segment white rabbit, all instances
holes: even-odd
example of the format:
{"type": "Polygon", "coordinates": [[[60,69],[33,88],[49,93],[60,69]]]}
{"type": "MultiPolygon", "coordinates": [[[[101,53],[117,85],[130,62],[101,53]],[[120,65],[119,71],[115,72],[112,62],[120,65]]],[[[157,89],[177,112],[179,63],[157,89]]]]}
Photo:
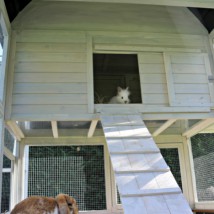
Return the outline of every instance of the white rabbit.
{"type": "Polygon", "coordinates": [[[121,87],[117,87],[117,95],[113,97],[110,99],[109,104],[126,104],[130,103],[129,96],[130,94],[129,87],[125,88],[127,89],[122,89],[121,87]]]}
{"type": "Polygon", "coordinates": [[[32,196],[25,199],[16,205],[12,211],[11,210],[11,214],[78,214],[78,209],[77,205],[76,200],[68,195],[64,194],[60,194],[56,196],[56,198],[37,196],[32,196]]]}

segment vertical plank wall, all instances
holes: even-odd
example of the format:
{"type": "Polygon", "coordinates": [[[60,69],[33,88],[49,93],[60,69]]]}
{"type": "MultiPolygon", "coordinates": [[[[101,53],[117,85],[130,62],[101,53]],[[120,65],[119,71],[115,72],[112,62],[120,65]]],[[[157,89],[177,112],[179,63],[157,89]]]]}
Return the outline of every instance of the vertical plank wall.
{"type": "Polygon", "coordinates": [[[148,105],[165,106],[169,105],[167,86],[165,69],[164,67],[164,63],[163,54],[161,53],[140,53],[138,56],[139,68],[141,83],[142,95],[143,99],[143,103],[148,105]]]}
{"type": "Polygon", "coordinates": [[[58,113],[69,114],[73,112],[84,113],[87,111],[87,91],[86,54],[86,37],[84,33],[80,33],[61,31],[56,31],[30,30],[28,31],[23,31],[17,35],[16,56],[14,80],[13,93],[12,114],[16,114],[20,115],[25,114],[54,114],[58,113]]]}

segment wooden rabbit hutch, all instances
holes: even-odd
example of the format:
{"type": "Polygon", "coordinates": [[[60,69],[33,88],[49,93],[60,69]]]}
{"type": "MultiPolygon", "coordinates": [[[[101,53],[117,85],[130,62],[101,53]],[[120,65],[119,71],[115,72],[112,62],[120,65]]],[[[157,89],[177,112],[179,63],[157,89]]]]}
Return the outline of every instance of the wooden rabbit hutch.
{"type": "MultiPolygon", "coordinates": [[[[1,29],[3,37],[3,47],[0,106],[1,124],[1,140],[3,173],[10,173],[10,183],[9,210],[17,203],[30,195],[39,195],[54,196],[62,192],[76,197],[81,213],[128,213],[137,214],[141,213],[156,214],[192,213],[192,210],[214,210],[214,188],[212,135],[214,131],[213,42],[214,34],[209,32],[187,7],[214,8],[214,4],[209,0],[177,0],[155,1],[143,0],[139,1],[111,0],[100,1],[86,0],[32,0],[15,18],[10,24],[4,4],[1,0],[1,29]],[[130,104],[110,104],[109,100],[117,94],[117,87],[130,88],[130,104]],[[4,165],[9,158],[9,166],[4,165]],[[8,146],[12,141],[12,147],[8,146]]],[[[2,177],[1,182],[6,178],[2,177]]]]}

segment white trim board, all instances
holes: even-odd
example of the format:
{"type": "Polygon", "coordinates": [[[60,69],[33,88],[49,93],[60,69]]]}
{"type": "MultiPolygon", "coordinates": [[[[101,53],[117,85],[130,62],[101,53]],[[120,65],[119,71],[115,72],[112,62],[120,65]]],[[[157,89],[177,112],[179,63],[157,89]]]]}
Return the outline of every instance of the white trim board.
{"type": "Polygon", "coordinates": [[[51,123],[53,135],[54,138],[58,138],[59,137],[58,130],[57,121],[51,121],[51,123]]]}
{"type": "Polygon", "coordinates": [[[164,131],[172,125],[176,120],[177,119],[170,119],[167,121],[152,133],[152,136],[155,137],[162,133],[164,131]]]}
{"type": "MultiPolygon", "coordinates": [[[[141,4],[154,5],[170,6],[174,6],[193,7],[197,7],[208,8],[212,8],[214,7],[214,3],[213,0],[157,0],[131,0],[133,1],[127,0],[41,0],[39,1],[55,1],[64,2],[62,1],[69,2],[73,1],[80,2],[95,2],[114,3],[124,3],[131,4],[129,3],[136,4],[141,4]]],[[[34,2],[38,2],[39,0],[34,0],[32,1],[34,2]]]]}
{"type": "Polygon", "coordinates": [[[88,133],[88,138],[89,138],[93,137],[94,133],[95,132],[98,121],[99,120],[92,120],[91,123],[88,133]]]}
{"type": "Polygon", "coordinates": [[[191,127],[182,134],[182,136],[189,138],[195,135],[206,128],[214,123],[214,119],[213,118],[210,118],[200,121],[191,127]]]}

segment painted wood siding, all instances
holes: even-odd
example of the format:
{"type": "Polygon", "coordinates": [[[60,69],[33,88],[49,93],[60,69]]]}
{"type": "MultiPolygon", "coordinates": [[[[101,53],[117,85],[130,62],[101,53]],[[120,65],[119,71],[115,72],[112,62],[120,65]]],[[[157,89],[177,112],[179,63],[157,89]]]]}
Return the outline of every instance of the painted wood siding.
{"type": "Polygon", "coordinates": [[[12,110],[12,114],[55,114],[57,113],[70,114],[74,112],[83,113],[87,113],[87,77],[86,66],[87,56],[86,52],[87,50],[86,37],[84,33],[80,33],[61,31],[45,31],[41,30],[33,31],[23,31],[17,34],[15,68],[13,89],[12,110]]]}
{"type": "Polygon", "coordinates": [[[168,95],[166,81],[166,76],[165,72],[163,54],[161,53],[140,53],[138,56],[139,68],[141,84],[142,94],[143,104],[148,105],[167,106],[169,103],[168,99],[168,95]]]}
{"type": "Polygon", "coordinates": [[[170,52],[191,54],[202,53],[211,53],[208,43],[208,34],[199,22],[186,8],[176,7],[167,7],[146,5],[89,3],[79,2],[63,2],[33,1],[16,17],[12,25],[16,39],[11,51],[15,50],[14,56],[11,55],[11,74],[11,85],[9,91],[7,119],[30,120],[41,118],[49,120],[54,118],[58,120],[72,118],[72,114],[78,118],[83,115],[87,117],[94,113],[92,53],[118,53],[137,54],[138,58],[143,105],[139,104],[139,111],[146,112],[154,112],[159,111],[172,112],[179,111],[173,107],[182,107],[189,106],[188,102],[183,105],[183,100],[193,100],[194,106],[209,106],[211,100],[210,91],[210,85],[207,81],[207,69],[204,68],[205,64],[195,64],[190,62],[172,63],[171,81],[169,81],[165,55],[170,52]],[[174,98],[179,102],[172,102],[174,98]],[[202,104],[198,104],[202,97],[202,104]]]}
{"type": "Polygon", "coordinates": [[[16,29],[56,29],[60,30],[65,29],[79,31],[111,31],[122,32],[126,31],[133,32],[147,32],[160,33],[185,34],[198,35],[202,34],[206,35],[206,31],[195,17],[191,13],[187,8],[181,7],[171,7],[147,5],[140,5],[132,4],[128,4],[100,3],[96,2],[92,3],[82,2],[70,2],[62,1],[58,2],[50,1],[52,2],[44,1],[32,1],[23,12],[19,14],[17,18],[13,22],[13,27],[16,29]]]}
{"type": "Polygon", "coordinates": [[[209,86],[208,77],[211,65],[207,64],[208,56],[205,54],[196,54],[190,53],[192,54],[183,53],[177,54],[179,53],[165,53],[165,62],[167,77],[167,82],[169,94],[170,104],[172,106],[211,106],[211,90],[212,90],[209,86]]]}

